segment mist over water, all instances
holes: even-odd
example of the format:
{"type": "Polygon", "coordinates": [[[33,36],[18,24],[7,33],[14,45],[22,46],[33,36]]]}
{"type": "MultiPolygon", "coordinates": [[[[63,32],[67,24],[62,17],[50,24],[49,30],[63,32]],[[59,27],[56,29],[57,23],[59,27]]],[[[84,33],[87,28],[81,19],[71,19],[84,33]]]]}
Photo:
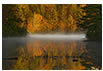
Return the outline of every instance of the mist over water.
{"type": "Polygon", "coordinates": [[[101,69],[101,65],[102,59],[101,61],[102,46],[100,42],[92,41],[84,41],[82,40],[86,40],[86,35],[83,33],[72,33],[70,34],[29,34],[25,37],[7,37],[2,39],[2,47],[3,69],[9,70],[7,69],[22,69],[22,67],[25,71],[28,67],[28,69],[37,70],[42,70],[42,67],[45,71],[47,69],[49,70],[54,69],[58,69],[75,70],[76,67],[76,70],[85,69],[91,69],[92,66],[96,67],[94,68],[100,67],[101,69]],[[11,58],[12,60],[9,59],[11,58]],[[30,65],[32,66],[29,66],[30,65]]]}
{"type": "Polygon", "coordinates": [[[85,40],[86,39],[86,35],[84,34],[28,34],[27,37],[39,39],[50,39],[55,40],[53,39],[57,40],[61,40],[59,39],[66,40],[85,40]]]}

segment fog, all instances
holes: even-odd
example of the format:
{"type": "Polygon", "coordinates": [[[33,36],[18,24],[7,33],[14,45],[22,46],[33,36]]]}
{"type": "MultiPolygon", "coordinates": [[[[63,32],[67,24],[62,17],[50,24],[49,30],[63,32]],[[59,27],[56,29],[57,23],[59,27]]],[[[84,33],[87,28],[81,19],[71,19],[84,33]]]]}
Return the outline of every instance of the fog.
{"type": "Polygon", "coordinates": [[[65,40],[82,40],[86,39],[86,35],[82,33],[83,34],[28,34],[27,37],[30,38],[43,39],[50,39],[55,40],[53,39],[58,40],[62,39],[65,40]]]}

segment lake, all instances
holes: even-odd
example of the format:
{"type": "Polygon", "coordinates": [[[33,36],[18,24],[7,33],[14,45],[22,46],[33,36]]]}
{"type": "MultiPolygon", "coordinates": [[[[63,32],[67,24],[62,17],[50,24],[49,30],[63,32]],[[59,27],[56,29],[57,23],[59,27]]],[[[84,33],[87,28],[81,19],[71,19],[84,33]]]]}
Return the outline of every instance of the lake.
{"type": "Polygon", "coordinates": [[[5,70],[80,70],[97,69],[101,69],[102,67],[102,42],[98,41],[89,41],[86,39],[84,34],[80,34],[74,35],[75,34],[67,35],[62,35],[58,34],[54,35],[49,34],[45,35],[41,35],[37,34],[38,35],[29,35],[26,37],[12,37],[2,38],[2,69],[5,70]]]}

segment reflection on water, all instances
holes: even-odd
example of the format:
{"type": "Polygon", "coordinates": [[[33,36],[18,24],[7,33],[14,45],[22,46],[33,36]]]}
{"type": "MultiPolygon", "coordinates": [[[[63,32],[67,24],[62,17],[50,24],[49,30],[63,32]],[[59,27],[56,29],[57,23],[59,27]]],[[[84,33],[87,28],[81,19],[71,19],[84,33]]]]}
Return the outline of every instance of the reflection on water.
{"type": "Polygon", "coordinates": [[[51,69],[58,70],[74,70],[89,69],[93,69],[94,66],[94,69],[99,68],[101,68],[102,59],[101,56],[102,52],[101,51],[101,43],[95,42],[88,42],[73,40],[49,40],[31,39],[27,39],[23,38],[23,39],[18,38],[20,39],[15,38],[11,39],[4,38],[3,41],[3,69],[11,69],[22,70],[20,69],[27,70],[53,70],[51,69]]]}

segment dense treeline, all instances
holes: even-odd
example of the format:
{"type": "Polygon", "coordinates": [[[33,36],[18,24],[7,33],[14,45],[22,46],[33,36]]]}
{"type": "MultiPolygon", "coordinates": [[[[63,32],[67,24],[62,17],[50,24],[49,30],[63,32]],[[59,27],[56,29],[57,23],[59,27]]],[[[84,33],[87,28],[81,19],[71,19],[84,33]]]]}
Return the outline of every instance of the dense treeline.
{"type": "Polygon", "coordinates": [[[73,31],[72,32],[76,30],[78,25],[77,24],[80,18],[81,18],[82,12],[82,8],[81,10],[80,5],[46,5],[48,4],[41,5],[43,4],[39,5],[25,5],[21,4],[17,5],[5,5],[4,3],[3,8],[3,36],[6,36],[10,34],[10,36],[13,35],[13,36],[15,35],[19,35],[20,29],[22,33],[20,33],[20,35],[26,33],[24,32],[35,33],[44,32],[42,33],[49,32],[56,32],[54,31],[59,32],[59,31],[62,32],[69,32],[73,31]]]}
{"type": "MultiPolygon", "coordinates": [[[[97,13],[102,11],[97,9],[101,8],[101,6],[99,7],[96,5],[87,5],[71,4],[17,4],[13,5],[3,4],[3,8],[2,6],[3,12],[3,25],[2,23],[3,29],[3,36],[17,36],[26,35],[28,33],[34,33],[32,34],[39,33],[44,33],[61,32],[66,33],[78,31],[83,30],[83,29],[87,31],[87,36],[93,37],[91,36],[95,35],[93,32],[93,35],[90,31],[93,26],[89,26],[90,24],[90,22],[85,18],[91,18],[91,22],[95,21],[94,20],[92,16],[93,13],[97,13]],[[86,27],[87,25],[88,27],[86,27]]],[[[95,23],[94,26],[96,26],[98,25],[98,30],[101,30],[99,31],[97,31],[95,27],[94,29],[98,32],[95,33],[100,33],[101,36],[101,32],[100,31],[102,31],[101,28],[101,14],[93,16],[96,17],[95,23]],[[99,15],[98,16],[98,17],[95,16],[99,15]],[[99,24],[97,24],[98,22],[99,24]]],[[[97,35],[97,37],[101,37],[99,36],[97,35]]]]}
{"type": "Polygon", "coordinates": [[[27,31],[33,33],[37,33],[41,32],[39,33],[50,32],[48,33],[53,32],[60,32],[58,31],[63,32],[68,32],[75,31],[77,28],[77,22],[78,22],[77,20],[81,18],[82,12],[82,8],[81,10],[80,6],[76,5],[49,5],[45,4],[47,5],[29,5],[30,9],[32,12],[32,16],[28,18],[28,20],[27,31]]]}

